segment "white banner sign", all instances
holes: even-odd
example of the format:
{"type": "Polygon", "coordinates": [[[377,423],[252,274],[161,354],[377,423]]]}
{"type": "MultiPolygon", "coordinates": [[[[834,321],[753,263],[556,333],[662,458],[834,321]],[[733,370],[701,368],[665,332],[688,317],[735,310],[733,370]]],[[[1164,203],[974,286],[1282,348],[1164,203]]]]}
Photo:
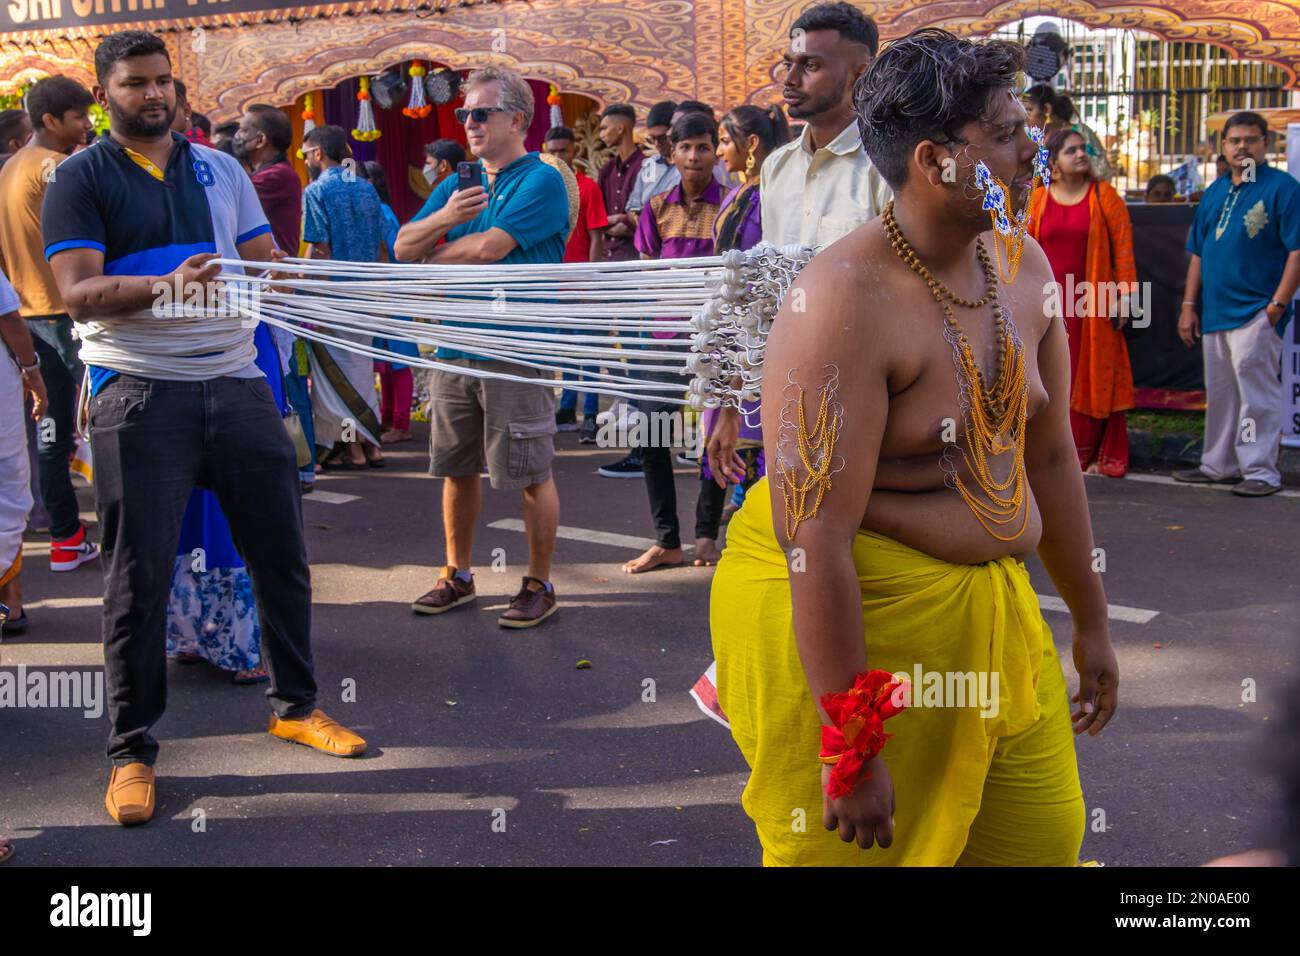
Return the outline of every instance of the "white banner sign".
{"type": "MultiPolygon", "coordinates": [[[[1295,311],[1284,336],[1282,359],[1282,402],[1283,412],[1282,445],[1300,448],[1300,295],[1295,302],[1295,311]]],[[[1287,128],[1287,165],[1289,173],[1300,180],[1300,124],[1289,124],[1287,128]]]]}

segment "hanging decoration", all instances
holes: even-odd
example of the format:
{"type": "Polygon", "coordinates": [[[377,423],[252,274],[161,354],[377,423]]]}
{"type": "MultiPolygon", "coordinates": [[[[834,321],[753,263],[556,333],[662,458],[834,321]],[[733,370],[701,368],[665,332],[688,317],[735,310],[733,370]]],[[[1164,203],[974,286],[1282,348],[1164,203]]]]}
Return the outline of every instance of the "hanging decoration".
{"type": "Polygon", "coordinates": [[[433,103],[444,104],[450,103],[456,96],[460,86],[460,74],[456,71],[444,68],[428,76],[425,82],[427,96],[433,103]]]}
{"type": "Polygon", "coordinates": [[[317,127],[313,96],[310,92],[304,95],[304,102],[302,115],[304,135],[317,127]]]}
{"type": "Polygon", "coordinates": [[[411,78],[409,103],[402,111],[405,116],[414,119],[422,119],[428,116],[432,111],[432,106],[427,103],[425,95],[425,86],[423,79],[426,73],[426,68],[417,61],[412,63],[409,72],[411,78]]]}
{"type": "MultiPolygon", "coordinates": [[[[317,127],[314,105],[313,94],[309,92],[304,95],[302,116],[303,124],[303,128],[302,135],[304,140],[308,133],[309,133],[317,127]]],[[[301,146],[295,151],[296,155],[299,160],[304,160],[304,154],[301,146]]]]}
{"type": "Polygon", "coordinates": [[[356,97],[360,104],[358,115],[357,125],[352,132],[353,138],[360,142],[372,142],[378,139],[382,133],[376,128],[370,93],[370,78],[362,76],[359,81],[360,87],[356,97]]]}
{"type": "Polygon", "coordinates": [[[550,126],[555,127],[564,125],[561,106],[562,98],[556,85],[551,84],[547,98],[547,102],[550,107],[550,126]]]}

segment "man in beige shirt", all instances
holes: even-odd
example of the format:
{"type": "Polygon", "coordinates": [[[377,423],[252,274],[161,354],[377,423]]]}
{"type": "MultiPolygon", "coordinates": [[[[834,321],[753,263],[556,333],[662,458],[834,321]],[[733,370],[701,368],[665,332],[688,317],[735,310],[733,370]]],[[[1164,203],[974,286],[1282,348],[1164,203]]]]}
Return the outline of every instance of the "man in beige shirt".
{"type": "Polygon", "coordinates": [[[48,411],[36,428],[35,441],[40,497],[50,520],[51,540],[50,567],[53,572],[70,571],[98,557],[98,549],[87,537],[69,472],[69,458],[74,446],[75,410],[82,369],[73,335],[73,326],[44,253],[41,223],[42,204],[48,184],[57,176],[56,168],[85,138],[92,125],[87,112],[94,100],[89,91],[71,78],[56,76],[38,81],[27,94],[27,105],[35,132],[31,141],[16,152],[0,171],[0,265],[19,295],[21,312],[32,335],[48,394],[48,411]]]}
{"type": "Polygon", "coordinates": [[[785,75],[783,96],[790,119],[805,122],[801,135],[766,158],[760,174],[760,195],[764,240],[779,245],[798,244],[824,248],[881,213],[892,193],[866,154],[861,143],[853,101],[854,82],[872,64],[878,45],[878,31],[873,21],[848,3],[828,3],[809,8],[791,27],[789,47],[781,62],[785,75]]]}
{"type": "MultiPolygon", "coordinates": [[[[881,213],[893,194],[866,154],[859,133],[852,94],[856,80],[871,65],[878,47],[878,29],[872,20],[850,4],[842,2],[812,6],[796,20],[790,31],[790,45],[783,58],[784,99],[790,118],[805,122],[801,135],[767,157],[760,172],[760,194],[763,240],[778,245],[805,245],[824,249],[881,213]]],[[[741,416],[736,408],[722,408],[710,432],[707,447],[709,465],[720,485],[744,479],[746,466],[736,452],[741,416]]]]}

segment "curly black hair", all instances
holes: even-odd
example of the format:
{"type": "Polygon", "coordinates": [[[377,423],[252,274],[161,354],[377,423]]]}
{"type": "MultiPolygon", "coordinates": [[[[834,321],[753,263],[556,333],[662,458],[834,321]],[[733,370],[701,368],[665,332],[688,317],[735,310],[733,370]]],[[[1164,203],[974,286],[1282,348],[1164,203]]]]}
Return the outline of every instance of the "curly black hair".
{"type": "Polygon", "coordinates": [[[1007,41],[974,42],[937,28],[922,28],[890,44],[858,80],[854,90],[854,102],[864,148],[883,178],[896,190],[906,180],[909,158],[917,143],[927,139],[940,143],[961,142],[956,132],[971,121],[985,118],[994,92],[1013,85],[1024,61],[1023,47],[1007,41]]]}

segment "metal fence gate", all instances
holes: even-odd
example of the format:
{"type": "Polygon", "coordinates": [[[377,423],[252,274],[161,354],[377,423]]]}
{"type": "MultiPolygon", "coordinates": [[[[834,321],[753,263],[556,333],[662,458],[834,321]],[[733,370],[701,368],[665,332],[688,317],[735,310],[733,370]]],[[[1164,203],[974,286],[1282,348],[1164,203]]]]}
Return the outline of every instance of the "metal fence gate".
{"type": "MultiPolygon", "coordinates": [[[[1283,88],[1287,74],[1272,64],[1236,59],[1223,49],[1203,43],[1165,41],[1127,30],[1094,30],[1065,20],[1054,20],[1070,49],[1070,58],[1053,85],[1071,97],[1081,120],[1099,134],[1116,174],[1112,182],[1119,190],[1143,188],[1150,177],[1193,160],[1205,185],[1215,177],[1214,157],[1220,152],[1218,135],[1207,131],[1206,118],[1219,111],[1293,106],[1300,102],[1300,96],[1283,88]]],[[[1041,18],[1033,18],[997,31],[996,37],[1023,42],[1030,37],[1041,18]]],[[[1269,147],[1274,160],[1285,144],[1280,136],[1269,147]]]]}

